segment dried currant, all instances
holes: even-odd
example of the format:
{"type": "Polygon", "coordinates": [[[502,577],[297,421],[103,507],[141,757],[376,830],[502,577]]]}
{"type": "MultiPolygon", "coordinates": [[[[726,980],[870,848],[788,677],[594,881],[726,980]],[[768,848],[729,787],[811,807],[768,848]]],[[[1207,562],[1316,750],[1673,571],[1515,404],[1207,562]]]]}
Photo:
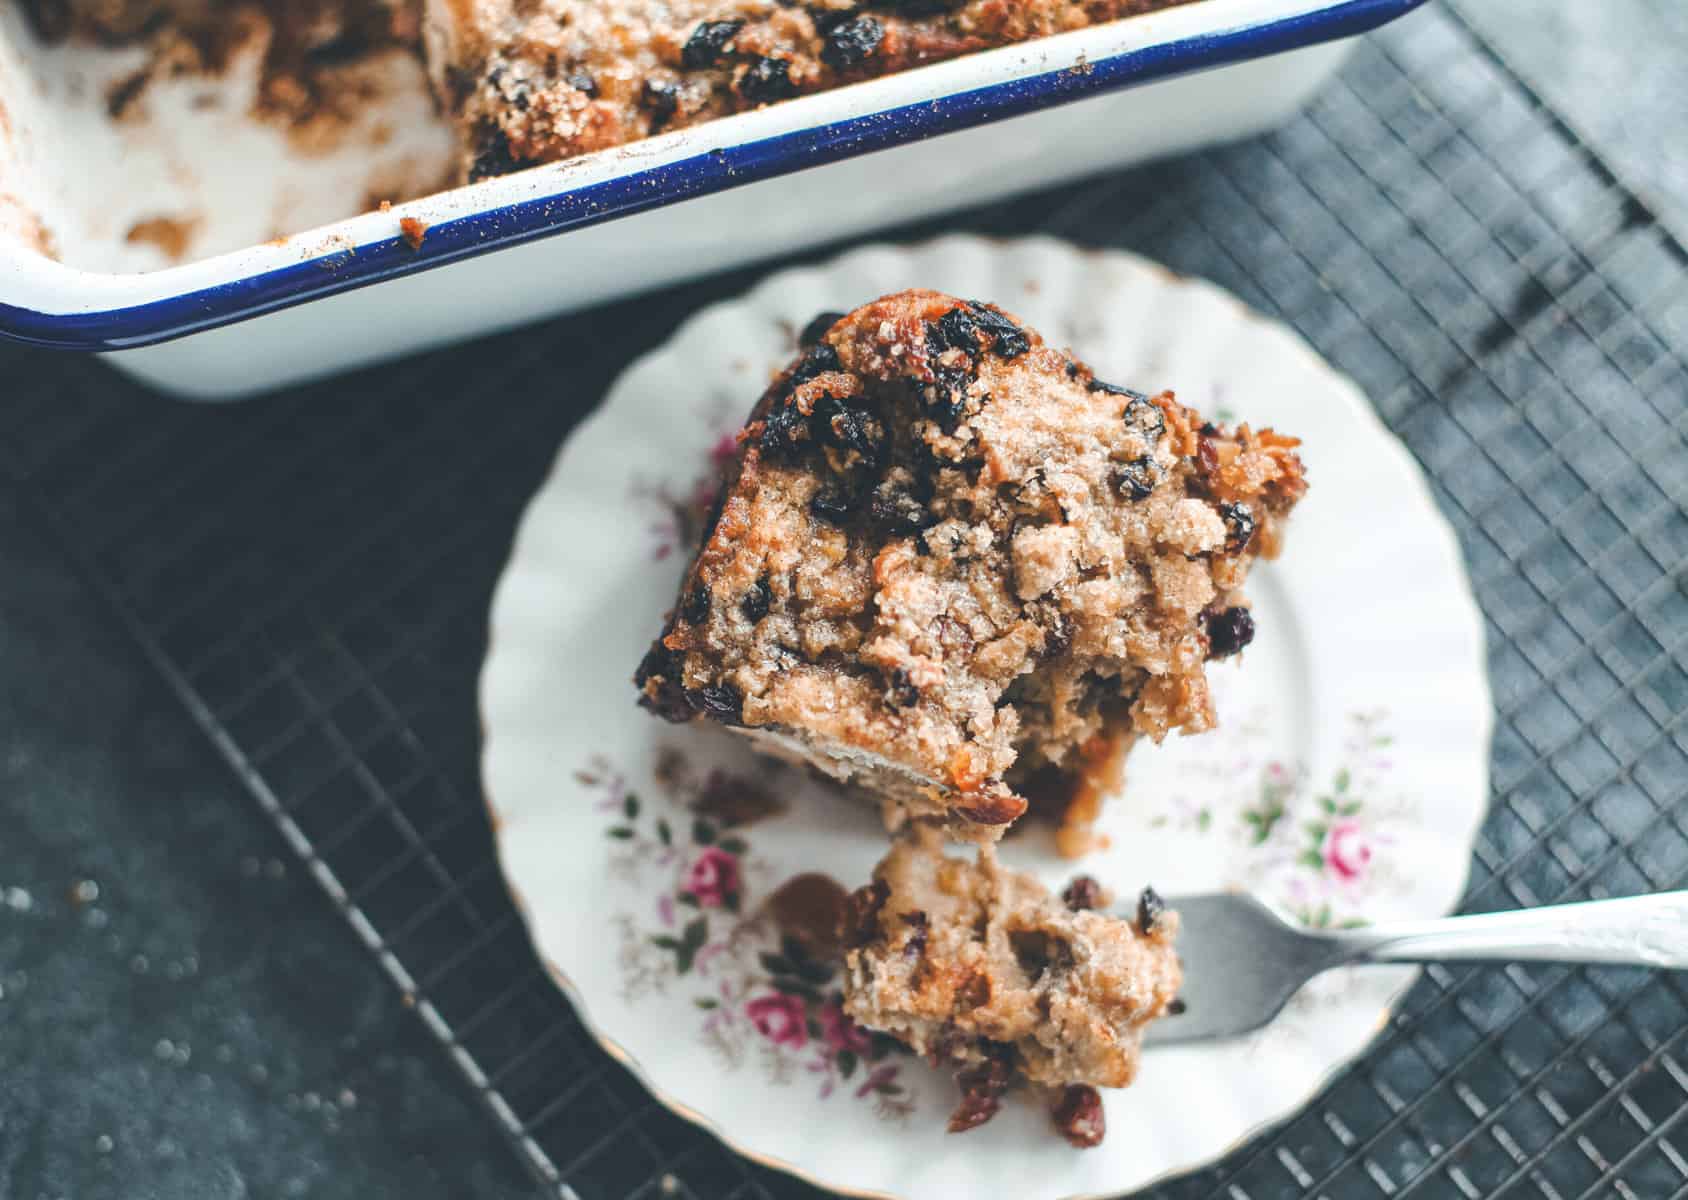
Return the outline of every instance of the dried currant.
{"type": "Polygon", "coordinates": [[[641,694],[638,702],[640,706],[672,723],[686,723],[693,717],[693,710],[679,682],[680,667],[675,653],[658,640],[641,660],[633,679],[641,694]]]}
{"type": "Polygon", "coordinates": [[[501,65],[492,69],[487,78],[488,84],[500,94],[503,99],[518,111],[525,112],[531,107],[532,91],[530,84],[524,79],[511,79],[511,73],[501,65]]]}
{"type": "Polygon", "coordinates": [[[966,306],[958,306],[946,313],[937,321],[927,326],[926,339],[929,356],[936,357],[951,348],[959,349],[971,356],[977,356],[980,346],[979,325],[966,306]]]}
{"type": "Polygon", "coordinates": [[[896,708],[908,708],[919,702],[920,694],[907,671],[899,667],[892,670],[888,686],[884,697],[886,702],[896,708]]]}
{"type": "Polygon", "coordinates": [[[961,1100],[949,1118],[947,1129],[949,1133],[960,1133],[968,1131],[986,1123],[994,1117],[1001,1108],[1000,1096],[971,1090],[963,1083],[961,1100]]]}
{"type": "Polygon", "coordinates": [[[1166,1010],[1166,1014],[1170,1016],[1176,1016],[1184,1014],[1188,1009],[1187,1002],[1180,997],[1176,997],[1168,1003],[1166,1010]]]}
{"type": "Polygon", "coordinates": [[[912,536],[936,523],[936,520],[925,506],[907,492],[891,486],[883,485],[875,490],[870,505],[870,516],[876,526],[887,535],[895,537],[912,536]]]}
{"type": "Polygon", "coordinates": [[[640,688],[653,679],[660,679],[673,675],[677,666],[675,653],[668,648],[662,640],[658,638],[640,661],[634,676],[634,683],[640,688]]]}
{"type": "Polygon", "coordinates": [[[1207,619],[1206,625],[1209,644],[1208,658],[1221,659],[1237,654],[1251,643],[1257,630],[1250,609],[1242,606],[1233,606],[1212,614],[1207,619]]]}
{"type": "Polygon", "coordinates": [[[1124,415],[1127,422],[1136,426],[1151,443],[1158,442],[1165,432],[1165,416],[1160,407],[1145,397],[1132,393],[1132,398],[1127,404],[1124,415]]]}
{"type": "Polygon", "coordinates": [[[498,127],[489,123],[483,123],[477,130],[475,138],[475,153],[469,169],[469,179],[471,183],[511,173],[522,168],[524,164],[513,155],[507,138],[498,127]]]}
{"type": "Polygon", "coordinates": [[[1031,343],[1023,330],[999,312],[976,301],[968,301],[968,305],[975,317],[981,331],[993,339],[994,351],[1003,358],[1012,359],[1028,351],[1031,343]]]}
{"type": "Polygon", "coordinates": [[[777,457],[790,456],[799,451],[808,434],[808,421],[792,402],[785,400],[774,405],[764,418],[758,444],[764,453],[777,457]]]}
{"type": "Polygon", "coordinates": [[[841,362],[835,348],[828,343],[818,342],[808,348],[792,372],[789,382],[796,384],[809,381],[822,374],[841,370],[841,362]]]}
{"type": "Polygon", "coordinates": [[[727,46],[743,26],[743,20],[701,21],[693,30],[681,49],[681,59],[684,66],[691,69],[701,69],[714,65],[725,51],[727,46]]]}
{"type": "Polygon", "coordinates": [[[838,448],[857,452],[870,467],[877,465],[884,442],[884,432],[882,426],[866,409],[851,406],[836,397],[826,396],[816,404],[814,412],[814,428],[822,441],[838,448]]]}
{"type": "Polygon", "coordinates": [[[1256,524],[1252,511],[1246,504],[1221,502],[1218,507],[1227,528],[1226,551],[1234,555],[1242,553],[1249,545],[1254,535],[1256,524]]]}
{"type": "Polygon", "coordinates": [[[810,511],[814,516],[830,524],[840,526],[844,525],[860,505],[860,498],[846,489],[835,485],[828,485],[820,489],[811,500],[809,505],[810,511]]]}
{"type": "Polygon", "coordinates": [[[746,618],[753,623],[758,622],[768,614],[772,599],[768,576],[764,574],[747,591],[740,602],[740,610],[746,618]]]}
{"type": "Polygon", "coordinates": [[[1057,614],[1052,625],[1043,629],[1044,639],[1042,654],[1043,659],[1053,659],[1065,654],[1072,644],[1072,633],[1066,620],[1057,614]]]}
{"type": "Polygon", "coordinates": [[[681,617],[686,623],[694,626],[704,624],[708,619],[711,607],[711,596],[708,587],[704,583],[699,583],[686,594],[681,607],[681,617]]]}
{"type": "MultiPolygon", "coordinates": [[[[1107,394],[1125,396],[1135,401],[1148,402],[1147,395],[1137,390],[1117,385],[1098,379],[1092,378],[1086,385],[1086,389],[1094,394],[1098,392],[1107,394]]],[[[1129,415],[1130,406],[1126,409],[1129,415]]]]}
{"type": "Polygon", "coordinates": [[[1210,481],[1217,472],[1219,465],[1216,444],[1212,438],[1207,436],[1200,436],[1198,440],[1196,459],[1198,468],[1204,479],[1210,481]]]}
{"type": "Polygon", "coordinates": [[[821,59],[828,65],[841,70],[853,67],[864,61],[878,49],[884,37],[884,28],[880,21],[871,16],[862,15],[849,19],[834,27],[827,35],[820,53],[821,59]]]}
{"type": "Polygon", "coordinates": [[[1075,911],[1095,910],[1103,907],[1106,901],[1106,893],[1097,880],[1087,874],[1074,877],[1061,894],[1063,901],[1070,910],[1075,911]]]}
{"type": "Polygon", "coordinates": [[[940,407],[946,415],[950,428],[970,406],[969,388],[975,377],[967,367],[949,368],[940,366],[934,373],[934,383],[942,402],[940,407]]]}
{"type": "Polygon", "coordinates": [[[958,799],[962,802],[955,805],[954,810],[957,814],[974,823],[988,825],[1002,825],[1009,824],[1023,814],[1027,807],[1027,800],[1013,793],[1003,789],[995,792],[966,794],[958,799]]]}
{"type": "Polygon", "coordinates": [[[1159,480],[1159,470],[1152,457],[1143,456],[1125,464],[1116,471],[1115,479],[1118,490],[1123,498],[1135,501],[1144,499],[1152,494],[1159,480]]]}
{"type": "Polygon", "coordinates": [[[968,408],[969,400],[967,389],[973,378],[967,369],[940,366],[934,369],[932,381],[920,387],[928,408],[945,434],[953,434],[968,408]]]}
{"type": "Polygon", "coordinates": [[[841,916],[840,942],[847,949],[864,947],[878,940],[880,935],[879,914],[890,897],[890,886],[882,879],[875,879],[872,883],[857,889],[846,898],[841,916]]]}
{"type": "Polygon", "coordinates": [[[1071,944],[1065,940],[1040,929],[1010,929],[1007,936],[1010,948],[1020,969],[1030,981],[1035,982],[1048,973],[1060,973],[1071,969],[1075,961],[1071,944]]]}
{"type": "Polygon", "coordinates": [[[828,330],[847,314],[836,311],[823,311],[815,316],[801,331],[798,339],[800,345],[806,346],[818,343],[828,330]]]}
{"type": "Polygon", "coordinates": [[[1145,935],[1152,934],[1166,910],[1165,902],[1152,887],[1145,887],[1140,894],[1138,903],[1136,919],[1139,931],[1145,935]]]}
{"type": "Polygon", "coordinates": [[[985,1124],[1000,1110],[1002,1097],[1007,1089],[1010,1077],[1008,1064],[1000,1059],[994,1058],[984,1063],[964,1069],[957,1074],[956,1081],[961,1093],[960,1102],[949,1118],[947,1129],[952,1133],[964,1132],[985,1124]]]}
{"type": "Polygon", "coordinates": [[[1100,1095],[1094,1087],[1083,1084],[1066,1086],[1050,1113],[1057,1129],[1070,1144],[1078,1148],[1093,1148],[1103,1141],[1106,1129],[1104,1112],[1100,1095]]]}
{"type": "Polygon", "coordinates": [[[903,952],[905,957],[915,959],[922,956],[927,944],[929,933],[928,915],[923,911],[916,910],[901,915],[902,922],[912,928],[912,933],[904,945],[903,952]]]}
{"type": "Polygon", "coordinates": [[[677,111],[680,97],[678,85],[672,81],[656,79],[646,79],[641,90],[641,104],[651,115],[651,133],[659,130],[677,111]]]}
{"type": "Polygon", "coordinates": [[[566,81],[569,86],[591,98],[597,97],[599,90],[596,79],[588,72],[581,70],[575,70],[568,75],[566,81]]]}
{"type": "Polygon", "coordinates": [[[789,64],[786,60],[769,57],[755,59],[739,78],[738,90],[746,99],[758,104],[776,101],[794,95],[796,90],[789,77],[789,64]]]}
{"type": "Polygon", "coordinates": [[[737,689],[730,682],[717,685],[708,685],[695,689],[686,689],[685,696],[694,709],[728,725],[743,725],[742,697],[737,689]]]}

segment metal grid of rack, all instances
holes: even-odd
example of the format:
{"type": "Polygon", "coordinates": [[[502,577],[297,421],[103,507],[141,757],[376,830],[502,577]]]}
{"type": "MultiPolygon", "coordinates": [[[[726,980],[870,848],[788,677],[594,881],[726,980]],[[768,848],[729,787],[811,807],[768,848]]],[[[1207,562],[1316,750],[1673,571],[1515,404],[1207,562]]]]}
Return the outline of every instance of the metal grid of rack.
{"type": "MultiPolygon", "coordinates": [[[[584,1033],[532,954],[498,874],[479,796],[474,690],[490,593],[520,511],[561,439],[623,365],[700,304],[743,289],[745,272],[247,405],[210,409],[157,403],[95,364],[0,347],[0,478],[53,531],[367,943],[548,1192],[581,1197],[768,1197],[812,1194],[805,1185],[744,1161],[654,1101],[584,1033]]],[[[1209,276],[1292,325],[1363,387],[1419,460],[1460,534],[1485,617],[1497,714],[1492,813],[1482,832],[1465,907],[1478,910],[1685,886],[1688,857],[1688,253],[1458,18],[1433,7],[1374,36],[1304,117],[1267,139],[992,206],[945,223],[992,233],[1043,232],[1146,252],[1177,270],[1209,276]]],[[[1475,968],[1429,970],[1375,1044],[1303,1112],[1215,1165],[1158,1189],[1160,1197],[1688,1197],[1688,982],[1639,969],[1475,968]]]]}

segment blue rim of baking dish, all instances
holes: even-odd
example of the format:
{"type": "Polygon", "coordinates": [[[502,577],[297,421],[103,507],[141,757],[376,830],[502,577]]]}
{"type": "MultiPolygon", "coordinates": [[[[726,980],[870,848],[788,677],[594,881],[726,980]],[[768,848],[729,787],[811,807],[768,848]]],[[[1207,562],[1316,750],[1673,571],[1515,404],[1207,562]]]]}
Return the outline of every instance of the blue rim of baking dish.
{"type": "Polygon", "coordinates": [[[1425,0],[1342,0],[1328,8],[1233,29],[1194,35],[1095,60],[1083,72],[1067,67],[735,145],[541,197],[523,200],[430,225],[422,248],[413,250],[401,237],[384,238],[281,267],[133,306],[90,312],[50,313],[0,302],[0,337],[58,349],[100,351],[138,348],[231,324],[324,297],[752,182],[1178,74],[1239,62],[1369,31],[1419,6],[1425,0]]]}

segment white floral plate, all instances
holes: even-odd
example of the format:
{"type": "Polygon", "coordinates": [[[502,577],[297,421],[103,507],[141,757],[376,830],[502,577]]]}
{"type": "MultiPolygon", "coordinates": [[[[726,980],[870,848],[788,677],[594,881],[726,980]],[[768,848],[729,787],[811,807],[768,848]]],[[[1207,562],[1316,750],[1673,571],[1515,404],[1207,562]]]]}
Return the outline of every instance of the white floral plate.
{"type": "MultiPolygon", "coordinates": [[[[820,871],[851,887],[865,881],[886,844],[875,811],[757,758],[716,730],[670,727],[635,707],[630,675],[673,600],[693,512],[708,500],[713,465],[806,320],[907,286],[926,286],[999,303],[1091,363],[1102,377],[1150,390],[1168,386],[1206,413],[1300,435],[1313,487],[1291,523],[1285,555],[1251,580],[1260,633],[1242,661],[1213,667],[1221,729],[1133,754],[1128,798],[1105,809],[1108,845],[1082,867],[1122,890],[1151,882],[1167,895],[1239,887],[1260,891],[1320,925],[1436,915],[1459,898],[1486,796],[1490,711],[1479,620],[1455,542],[1413,462],[1355,390],[1290,333],[1213,287],[1124,254],[1085,252],[1047,238],[1002,242],[956,237],[908,248],[872,247],[769,279],[744,298],[704,310],[628,370],[569,442],[526,515],[491,612],[491,648],[483,676],[484,776],[506,875],[539,949],[589,1026],[661,1099],[748,1155],[843,1192],[928,1198],[1010,1196],[1023,1200],[1119,1193],[1203,1164],[1301,1105],[1372,1038],[1414,972],[1377,968],[1325,977],[1263,1033],[1231,1044],[1151,1050],[1134,1087],[1106,1097],[1108,1136],[1100,1149],[1072,1150],[1029,1103],[1011,1104],[984,1132],[945,1134],[955,1088],[946,1076],[873,1041],[838,1015],[829,968],[782,953],[764,900],[794,875],[820,871]],[[749,820],[770,796],[784,811],[749,820]]],[[[1076,870],[1033,832],[1007,841],[1006,859],[1058,883],[1076,870]]]]}

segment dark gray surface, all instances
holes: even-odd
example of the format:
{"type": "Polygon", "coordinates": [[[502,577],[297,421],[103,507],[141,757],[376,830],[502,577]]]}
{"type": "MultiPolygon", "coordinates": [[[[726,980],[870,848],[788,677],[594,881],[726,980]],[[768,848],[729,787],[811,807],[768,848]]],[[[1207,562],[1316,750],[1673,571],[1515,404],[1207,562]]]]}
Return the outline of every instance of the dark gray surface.
{"type": "Polygon", "coordinates": [[[1450,0],[1466,19],[1507,52],[1508,64],[1559,110],[1579,132],[1600,148],[1609,163],[1681,237],[1688,235],[1688,4],[1680,0],[1450,0]]]}
{"type": "MultiPolygon", "coordinates": [[[[132,1196],[497,1196],[528,1191],[508,1151],[460,1091],[454,1074],[332,911],[102,611],[17,513],[0,511],[0,912],[0,1198],[132,1196]],[[98,900],[78,905],[70,898],[85,880],[99,885],[98,900]]],[[[1553,44],[1534,23],[1519,26],[1518,45],[1584,129],[1611,130],[1621,158],[1644,159],[1650,124],[1662,108],[1609,74],[1554,72],[1553,44]]],[[[1588,26],[1570,61],[1592,61],[1603,30],[1646,48],[1648,64],[1673,52],[1620,19],[1588,26]]],[[[1413,1081],[1407,1046],[1398,1046],[1384,1077],[1413,1081]]],[[[1562,15],[1599,7],[1583,0],[1534,7],[1562,15]]],[[[1431,1106],[1428,1145],[1442,1110],[1431,1106]]]]}
{"type": "Polygon", "coordinates": [[[242,1197],[514,1196],[532,1194],[530,1182],[390,984],[198,733],[81,583],[0,490],[0,949],[0,1199],[235,1200],[242,1197]]]}

